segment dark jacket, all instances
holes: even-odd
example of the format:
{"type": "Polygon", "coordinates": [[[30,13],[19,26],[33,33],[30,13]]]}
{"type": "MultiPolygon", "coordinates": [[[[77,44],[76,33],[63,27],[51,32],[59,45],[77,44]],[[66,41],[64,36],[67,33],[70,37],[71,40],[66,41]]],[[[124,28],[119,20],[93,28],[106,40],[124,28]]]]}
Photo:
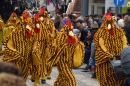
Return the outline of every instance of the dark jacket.
{"type": "Polygon", "coordinates": [[[98,28],[92,28],[91,30],[90,28],[91,35],[86,37],[86,40],[92,41],[93,39],[94,34],[97,32],[98,28]]]}
{"type": "Polygon", "coordinates": [[[55,22],[54,24],[55,28],[59,30],[60,24],[60,22],[55,22]]]}
{"type": "Polygon", "coordinates": [[[124,31],[125,31],[128,42],[130,45],[130,24],[128,25],[123,27],[124,31]]]}
{"type": "Polygon", "coordinates": [[[80,29],[81,35],[80,39],[83,43],[85,40],[86,35],[87,37],[88,29],[81,27],[80,29]]]}

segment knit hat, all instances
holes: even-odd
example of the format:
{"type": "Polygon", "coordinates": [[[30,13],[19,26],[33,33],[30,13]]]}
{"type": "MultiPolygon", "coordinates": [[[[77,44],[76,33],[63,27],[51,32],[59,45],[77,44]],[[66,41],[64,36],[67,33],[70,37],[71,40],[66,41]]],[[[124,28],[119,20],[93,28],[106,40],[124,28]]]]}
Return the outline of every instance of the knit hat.
{"type": "Polygon", "coordinates": [[[121,28],[124,27],[124,21],[125,20],[121,19],[119,21],[118,19],[118,24],[121,28]]]}

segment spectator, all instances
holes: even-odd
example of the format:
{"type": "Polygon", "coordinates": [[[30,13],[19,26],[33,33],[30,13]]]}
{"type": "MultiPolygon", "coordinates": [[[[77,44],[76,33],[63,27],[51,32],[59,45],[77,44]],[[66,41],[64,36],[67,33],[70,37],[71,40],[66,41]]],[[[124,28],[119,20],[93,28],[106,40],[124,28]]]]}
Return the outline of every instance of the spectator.
{"type": "Polygon", "coordinates": [[[61,19],[60,16],[56,16],[54,22],[55,28],[59,31],[60,31],[64,24],[61,19]]]}
{"type": "MultiPolygon", "coordinates": [[[[1,73],[0,76],[0,86],[26,86],[26,85],[23,79],[20,77],[10,74],[5,73],[1,73]]],[[[12,71],[13,71],[13,70],[12,69],[12,71]]]]}
{"type": "Polygon", "coordinates": [[[95,14],[94,17],[93,21],[96,21],[97,22],[99,27],[103,24],[102,23],[99,19],[97,14],[95,14]]]}
{"type": "Polygon", "coordinates": [[[95,21],[91,23],[91,28],[89,32],[88,31],[88,36],[86,38],[87,44],[87,48],[85,54],[85,59],[84,59],[86,64],[88,64],[87,69],[91,68],[91,65],[89,65],[89,61],[92,50],[91,52],[91,45],[93,38],[94,35],[97,31],[99,27],[97,22],[95,21]]]}
{"type": "Polygon", "coordinates": [[[22,76],[22,72],[18,67],[13,64],[4,62],[0,62],[0,73],[4,72],[7,73],[12,74],[18,76],[22,76]]]}
{"type": "Polygon", "coordinates": [[[95,56],[95,50],[94,39],[91,44],[91,56],[90,54],[91,60],[92,72],[92,77],[90,78],[96,78],[96,70],[94,69],[96,69],[95,56]]]}
{"type": "Polygon", "coordinates": [[[122,19],[118,20],[118,26],[121,28],[125,27],[124,26],[124,21],[125,20],[122,19]]]}
{"type": "Polygon", "coordinates": [[[86,35],[87,37],[88,30],[83,27],[83,21],[81,20],[77,20],[76,24],[76,28],[80,30],[81,35],[80,39],[83,43],[85,40],[86,35]]]}
{"type": "Polygon", "coordinates": [[[130,17],[128,16],[127,15],[124,19],[124,27],[123,28],[126,34],[127,40],[128,40],[128,44],[130,44],[130,17]]]}

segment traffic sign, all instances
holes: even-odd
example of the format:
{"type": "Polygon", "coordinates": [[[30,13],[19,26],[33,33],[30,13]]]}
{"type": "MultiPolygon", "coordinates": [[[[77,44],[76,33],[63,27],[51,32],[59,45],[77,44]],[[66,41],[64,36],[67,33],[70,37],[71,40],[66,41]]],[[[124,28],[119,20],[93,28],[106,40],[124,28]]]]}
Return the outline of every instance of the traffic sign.
{"type": "Polygon", "coordinates": [[[124,4],[125,0],[114,0],[114,4],[117,6],[122,6],[124,4]]]}

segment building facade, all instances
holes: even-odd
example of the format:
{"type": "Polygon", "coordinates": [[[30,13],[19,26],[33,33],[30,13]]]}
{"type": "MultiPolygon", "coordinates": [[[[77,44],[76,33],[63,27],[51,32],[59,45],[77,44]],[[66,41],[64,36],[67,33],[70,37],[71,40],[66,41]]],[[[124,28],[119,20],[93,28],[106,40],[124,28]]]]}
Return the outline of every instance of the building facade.
{"type": "Polygon", "coordinates": [[[119,7],[115,6],[114,1],[115,0],[89,0],[89,5],[88,3],[89,7],[89,11],[88,9],[89,12],[87,13],[92,14],[97,14],[102,15],[107,12],[107,11],[109,8],[110,7],[112,12],[115,13],[125,13],[127,10],[127,2],[129,2],[129,0],[125,0],[125,2],[123,6],[121,7],[119,7]]]}

